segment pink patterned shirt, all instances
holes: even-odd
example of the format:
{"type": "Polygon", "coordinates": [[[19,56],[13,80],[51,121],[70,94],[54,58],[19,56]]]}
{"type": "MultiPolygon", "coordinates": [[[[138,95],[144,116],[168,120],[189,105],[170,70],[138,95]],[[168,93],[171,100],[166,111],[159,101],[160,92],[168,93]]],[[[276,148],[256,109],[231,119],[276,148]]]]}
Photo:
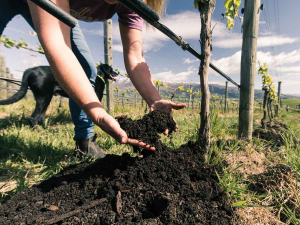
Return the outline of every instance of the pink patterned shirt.
{"type": "Polygon", "coordinates": [[[81,20],[88,22],[99,21],[104,21],[111,18],[117,12],[119,19],[119,23],[131,28],[142,30],[143,24],[143,19],[135,13],[121,4],[120,3],[114,4],[109,4],[102,0],[70,0],[70,14],[76,18],[76,19],[81,20]]]}

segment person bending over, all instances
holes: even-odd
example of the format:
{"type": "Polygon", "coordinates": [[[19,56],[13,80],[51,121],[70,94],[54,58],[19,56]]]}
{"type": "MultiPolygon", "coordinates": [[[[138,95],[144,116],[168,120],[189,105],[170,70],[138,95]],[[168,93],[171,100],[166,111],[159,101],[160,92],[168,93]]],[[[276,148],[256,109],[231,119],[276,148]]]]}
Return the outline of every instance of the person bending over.
{"type": "MultiPolygon", "coordinates": [[[[79,25],[71,29],[66,25],[30,1],[22,0],[0,0],[0,35],[9,21],[16,15],[21,14],[37,33],[40,42],[56,79],[70,97],[69,103],[72,120],[75,126],[75,134],[74,139],[76,143],[76,147],[81,153],[99,158],[105,157],[105,155],[95,142],[94,129],[94,123],[115,139],[122,144],[128,144],[151,150],[155,150],[155,148],[140,141],[128,138],[126,132],[121,129],[117,121],[105,111],[98,99],[94,91],[94,85],[97,74],[96,67],[89,49],[79,25]]],[[[162,99],[152,81],[151,74],[142,52],[142,35],[143,19],[115,0],[51,0],[56,4],[79,20],[90,22],[97,21],[104,21],[110,18],[116,13],[118,14],[119,26],[123,49],[125,66],[128,74],[134,86],[149,106],[151,111],[156,110],[163,110],[172,113],[172,109],[180,109],[185,107],[185,104],[177,104],[162,99]]],[[[145,2],[155,11],[160,15],[162,11],[166,0],[146,0],[145,2]]]]}

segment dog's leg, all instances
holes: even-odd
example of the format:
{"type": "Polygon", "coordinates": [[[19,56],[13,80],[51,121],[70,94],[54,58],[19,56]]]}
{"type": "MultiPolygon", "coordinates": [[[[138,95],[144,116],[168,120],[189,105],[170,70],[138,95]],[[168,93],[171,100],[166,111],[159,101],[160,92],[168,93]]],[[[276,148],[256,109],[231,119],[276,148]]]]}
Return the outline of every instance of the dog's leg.
{"type": "Polygon", "coordinates": [[[96,95],[97,95],[100,102],[102,101],[104,89],[105,89],[105,85],[106,79],[103,79],[102,77],[102,79],[97,76],[97,77],[95,81],[95,89],[96,95]]]}
{"type": "Polygon", "coordinates": [[[44,126],[45,126],[45,114],[47,110],[48,106],[49,106],[53,96],[46,96],[48,97],[44,99],[44,102],[43,107],[41,112],[40,117],[38,121],[38,124],[44,126]]]}
{"type": "Polygon", "coordinates": [[[44,96],[36,97],[36,107],[34,111],[29,120],[30,125],[33,127],[39,124],[40,125],[44,126],[45,124],[45,113],[51,101],[52,97],[52,95],[47,95],[49,96],[44,96]]]}

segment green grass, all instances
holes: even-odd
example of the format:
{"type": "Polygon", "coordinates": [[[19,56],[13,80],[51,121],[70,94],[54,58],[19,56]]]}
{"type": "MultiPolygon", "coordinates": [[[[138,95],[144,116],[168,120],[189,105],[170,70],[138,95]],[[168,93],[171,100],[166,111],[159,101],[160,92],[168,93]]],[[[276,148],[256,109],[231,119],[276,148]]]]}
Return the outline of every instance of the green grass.
{"type": "Polygon", "coordinates": [[[282,103],[283,105],[296,106],[297,104],[297,107],[300,103],[300,98],[296,99],[282,99],[282,103]]]}
{"type": "MultiPolygon", "coordinates": [[[[31,99],[26,99],[12,105],[0,106],[0,189],[15,184],[10,191],[0,193],[0,205],[6,195],[13,195],[41,181],[49,178],[71,164],[80,162],[73,154],[75,144],[73,140],[74,132],[67,103],[65,102],[62,108],[58,108],[59,99],[55,98],[48,109],[45,127],[31,128],[28,123],[28,119],[34,108],[36,102],[31,99]]],[[[267,207],[261,203],[275,194],[271,193],[266,196],[259,196],[248,190],[249,180],[238,171],[244,165],[240,162],[235,165],[227,165],[222,162],[234,154],[245,151],[250,155],[255,151],[266,153],[266,164],[283,163],[292,167],[296,175],[297,181],[300,182],[300,145],[294,144],[294,137],[300,137],[300,114],[296,112],[281,113],[279,120],[290,127],[288,132],[282,133],[284,146],[280,148],[274,145],[273,141],[268,142],[256,137],[251,141],[242,141],[237,138],[238,124],[238,117],[237,110],[224,114],[216,109],[211,111],[211,137],[212,141],[210,154],[207,160],[209,164],[222,166],[223,172],[217,175],[219,179],[219,184],[228,195],[234,207],[267,207]]],[[[162,135],[163,142],[173,148],[177,148],[189,141],[196,141],[200,122],[199,109],[184,109],[178,111],[174,111],[173,115],[179,126],[179,131],[173,134],[171,139],[162,135]]],[[[135,155],[129,145],[121,145],[99,128],[95,126],[95,132],[99,134],[97,141],[98,145],[108,154],[121,154],[125,152],[135,155]]],[[[112,116],[126,115],[136,119],[144,115],[144,108],[139,107],[116,105],[112,116]]],[[[280,206],[283,214],[296,224],[300,222],[300,217],[295,210],[285,203],[287,199],[276,197],[276,207],[280,206]]],[[[258,128],[262,115],[258,110],[254,115],[254,129],[258,128]]],[[[289,192],[294,194],[296,202],[300,205],[300,201],[298,197],[299,187],[291,186],[289,192]]]]}

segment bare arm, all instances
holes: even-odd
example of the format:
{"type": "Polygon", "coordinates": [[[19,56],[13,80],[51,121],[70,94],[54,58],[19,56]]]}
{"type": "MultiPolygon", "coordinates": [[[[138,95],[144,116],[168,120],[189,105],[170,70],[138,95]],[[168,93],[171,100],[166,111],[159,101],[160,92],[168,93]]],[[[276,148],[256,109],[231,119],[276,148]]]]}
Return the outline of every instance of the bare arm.
{"type": "Polygon", "coordinates": [[[142,32],[136,29],[132,29],[120,24],[120,31],[123,45],[124,59],[126,69],[133,84],[138,91],[145,100],[149,106],[153,105],[157,101],[162,100],[157,90],[152,81],[152,77],[148,66],[143,56],[142,49],[142,32]]]}
{"type": "Polygon", "coordinates": [[[172,109],[181,109],[185,107],[184,103],[180,104],[176,104],[170,101],[162,100],[162,99],[152,81],[152,77],[148,66],[143,56],[142,49],[142,33],[140,30],[129,28],[121,24],[120,25],[120,29],[123,46],[124,58],[126,69],[133,84],[138,91],[145,100],[150,107],[151,110],[163,110],[169,112],[172,116],[172,109]]]}

